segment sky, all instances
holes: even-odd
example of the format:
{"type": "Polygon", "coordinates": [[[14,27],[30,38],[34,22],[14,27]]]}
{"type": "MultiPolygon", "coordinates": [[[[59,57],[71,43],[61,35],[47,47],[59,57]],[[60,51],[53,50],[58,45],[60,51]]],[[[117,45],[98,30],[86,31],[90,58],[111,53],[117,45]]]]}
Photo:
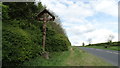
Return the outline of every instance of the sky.
{"type": "Polygon", "coordinates": [[[89,44],[88,39],[91,39],[91,44],[107,42],[110,34],[114,36],[113,41],[118,41],[118,1],[120,0],[39,0],[42,4],[46,6],[47,8],[48,9],[52,11],[57,15],[58,15],[61,21],[62,26],[65,30],[69,40],[70,40],[71,44],[75,46],[81,46],[84,41],[85,44],[89,44]]]}

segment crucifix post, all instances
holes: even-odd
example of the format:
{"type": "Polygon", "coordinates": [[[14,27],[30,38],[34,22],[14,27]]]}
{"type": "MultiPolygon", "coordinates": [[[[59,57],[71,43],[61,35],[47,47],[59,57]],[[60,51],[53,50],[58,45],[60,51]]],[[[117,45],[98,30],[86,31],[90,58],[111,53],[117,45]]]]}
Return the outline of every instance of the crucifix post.
{"type": "Polygon", "coordinates": [[[45,9],[43,10],[39,13],[37,14],[37,18],[39,21],[43,21],[43,27],[42,25],[43,30],[43,34],[42,43],[43,52],[45,52],[45,47],[46,43],[45,45],[46,41],[46,27],[47,21],[54,21],[55,17],[55,16],[51,14],[48,10],[45,9]]]}
{"type": "Polygon", "coordinates": [[[45,52],[46,38],[46,25],[47,21],[54,21],[55,17],[55,16],[51,14],[48,10],[45,9],[43,10],[37,15],[37,19],[40,21],[43,21],[43,28],[42,26],[43,30],[43,34],[42,43],[43,53],[43,57],[47,58],[45,59],[49,59],[49,57],[48,52],[45,52]]]}
{"type": "Polygon", "coordinates": [[[45,51],[45,46],[46,34],[46,29],[47,17],[47,13],[44,13],[43,22],[43,36],[42,43],[43,51],[45,51]]]}

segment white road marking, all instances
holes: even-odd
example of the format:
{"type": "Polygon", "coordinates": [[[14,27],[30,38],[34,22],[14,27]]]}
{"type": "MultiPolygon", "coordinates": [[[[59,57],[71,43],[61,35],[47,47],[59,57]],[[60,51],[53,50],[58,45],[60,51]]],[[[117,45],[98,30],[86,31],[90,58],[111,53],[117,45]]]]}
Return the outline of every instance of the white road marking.
{"type": "MultiPolygon", "coordinates": [[[[107,51],[105,52],[116,54],[120,54],[120,53],[116,52],[107,51]]],[[[98,51],[102,51],[104,50],[98,49],[94,49],[98,51]]],[[[95,48],[90,48],[93,49],[95,48]]]]}
{"type": "Polygon", "coordinates": [[[114,52],[108,51],[107,51],[105,52],[112,53],[114,52]]]}
{"type": "Polygon", "coordinates": [[[112,52],[115,54],[120,54],[117,52],[112,52]]]}
{"type": "Polygon", "coordinates": [[[97,49],[99,51],[103,51],[101,49],[97,49]]]}
{"type": "Polygon", "coordinates": [[[117,52],[106,51],[106,52],[116,54],[120,54],[117,52]]]}

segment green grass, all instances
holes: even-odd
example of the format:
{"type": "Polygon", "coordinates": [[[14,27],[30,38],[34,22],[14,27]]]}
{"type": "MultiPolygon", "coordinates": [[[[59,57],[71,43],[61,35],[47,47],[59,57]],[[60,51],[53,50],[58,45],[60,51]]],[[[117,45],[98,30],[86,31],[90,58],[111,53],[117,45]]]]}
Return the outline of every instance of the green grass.
{"type": "Polygon", "coordinates": [[[106,48],[103,46],[86,46],[84,47],[95,48],[102,49],[113,50],[120,51],[120,46],[111,46],[107,48],[106,48]]]}
{"type": "Polygon", "coordinates": [[[50,59],[48,59],[48,60],[43,58],[43,57],[40,56],[36,58],[29,61],[23,63],[23,66],[112,66],[112,65],[99,58],[88,53],[82,50],[77,47],[71,47],[69,51],[61,52],[55,52],[50,54],[50,59]]]}

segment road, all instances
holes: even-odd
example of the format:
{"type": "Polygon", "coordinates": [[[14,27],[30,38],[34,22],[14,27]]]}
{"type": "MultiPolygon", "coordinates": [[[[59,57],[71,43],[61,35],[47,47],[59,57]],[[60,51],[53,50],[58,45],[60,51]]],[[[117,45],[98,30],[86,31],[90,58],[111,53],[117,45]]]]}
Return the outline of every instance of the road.
{"type": "Polygon", "coordinates": [[[98,49],[94,48],[81,47],[79,48],[90,53],[97,56],[98,57],[103,58],[101,59],[105,60],[110,63],[114,65],[114,66],[118,66],[118,60],[120,61],[120,59],[118,59],[118,58],[118,54],[120,57],[120,52],[111,50],[98,49]]]}

